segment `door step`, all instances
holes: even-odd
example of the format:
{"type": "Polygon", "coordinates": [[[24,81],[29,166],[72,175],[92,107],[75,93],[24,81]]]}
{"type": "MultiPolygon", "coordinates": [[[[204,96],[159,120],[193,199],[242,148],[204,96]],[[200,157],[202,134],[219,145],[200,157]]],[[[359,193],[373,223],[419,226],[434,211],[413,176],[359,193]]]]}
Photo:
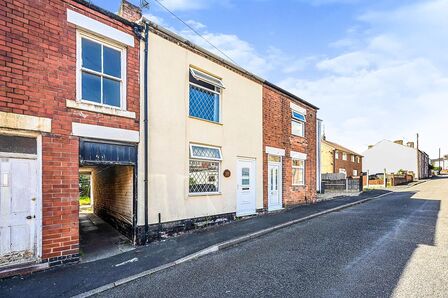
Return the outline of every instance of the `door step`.
{"type": "Polygon", "coordinates": [[[39,271],[45,270],[45,269],[49,268],[49,263],[44,263],[28,262],[5,267],[1,267],[0,270],[0,279],[18,275],[24,275],[39,271]]]}

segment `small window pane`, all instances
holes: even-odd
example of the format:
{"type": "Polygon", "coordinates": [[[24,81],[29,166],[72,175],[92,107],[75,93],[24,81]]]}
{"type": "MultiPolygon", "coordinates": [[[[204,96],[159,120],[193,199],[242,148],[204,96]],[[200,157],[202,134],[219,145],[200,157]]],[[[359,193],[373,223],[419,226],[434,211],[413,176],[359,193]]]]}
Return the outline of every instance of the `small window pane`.
{"type": "Polygon", "coordinates": [[[292,172],[293,174],[292,184],[295,185],[303,185],[304,183],[304,169],[300,168],[293,168],[292,172]]]}
{"type": "Polygon", "coordinates": [[[241,172],[242,177],[241,184],[244,186],[250,185],[250,168],[242,168],[242,174],[241,172]]]}
{"type": "Polygon", "coordinates": [[[36,138],[33,138],[16,136],[0,135],[0,152],[14,153],[35,154],[37,153],[37,147],[36,138]]]}
{"type": "Polygon", "coordinates": [[[190,85],[189,102],[189,115],[195,117],[215,122],[219,122],[219,94],[218,94],[196,86],[190,85]]]}
{"type": "Polygon", "coordinates": [[[292,117],[297,120],[305,122],[305,116],[300,113],[296,112],[297,111],[292,111],[292,117]]]}
{"type": "Polygon", "coordinates": [[[82,66],[85,68],[96,71],[101,72],[102,68],[101,67],[101,45],[88,39],[83,38],[82,41],[82,66]]]}
{"type": "Polygon", "coordinates": [[[273,155],[269,155],[268,157],[268,161],[276,162],[280,162],[281,161],[281,157],[279,156],[273,155]]]}
{"type": "Polygon", "coordinates": [[[121,52],[111,48],[104,46],[103,49],[103,63],[104,73],[118,78],[121,78],[121,52]]]}
{"type": "Polygon", "coordinates": [[[101,78],[98,76],[84,72],[82,74],[82,99],[94,102],[101,103],[101,78]]]}
{"type": "Polygon", "coordinates": [[[196,145],[192,145],[191,148],[192,152],[191,153],[191,157],[195,158],[214,159],[221,159],[221,153],[219,149],[220,148],[213,148],[200,146],[196,145]]]}
{"type": "Polygon", "coordinates": [[[113,80],[105,78],[103,78],[103,103],[109,105],[113,106],[120,107],[120,82],[118,81],[113,80]]]}
{"type": "Polygon", "coordinates": [[[292,134],[298,136],[304,136],[303,126],[303,122],[293,121],[292,122],[292,134]]]}
{"type": "Polygon", "coordinates": [[[204,161],[194,160],[190,160],[189,165],[189,193],[204,193],[219,192],[219,162],[204,161]]]}
{"type": "Polygon", "coordinates": [[[304,162],[303,160],[293,159],[293,166],[303,167],[304,166],[304,162]]]}

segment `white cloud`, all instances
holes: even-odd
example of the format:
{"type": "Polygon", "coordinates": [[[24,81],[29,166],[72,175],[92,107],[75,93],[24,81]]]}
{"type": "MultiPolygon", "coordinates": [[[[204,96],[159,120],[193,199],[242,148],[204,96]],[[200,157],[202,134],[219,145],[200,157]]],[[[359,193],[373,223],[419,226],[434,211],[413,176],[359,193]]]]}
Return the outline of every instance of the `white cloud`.
{"type": "Polygon", "coordinates": [[[193,29],[197,30],[201,30],[206,28],[206,25],[205,25],[200,22],[193,20],[188,20],[185,22],[193,28],[193,29]]]}
{"type": "MultiPolygon", "coordinates": [[[[446,118],[448,94],[448,43],[448,17],[448,1],[428,1],[423,3],[405,6],[392,11],[380,12],[370,12],[361,16],[360,20],[367,23],[370,28],[363,35],[361,40],[352,40],[350,35],[344,42],[348,48],[343,53],[334,57],[328,57],[314,64],[320,75],[318,79],[309,80],[292,77],[283,80],[280,84],[287,89],[311,101],[321,107],[320,115],[326,124],[327,137],[362,152],[366,149],[368,144],[375,143],[382,139],[415,138],[415,133],[420,132],[422,149],[434,156],[440,145],[448,153],[448,139],[443,137],[448,128],[442,119],[446,118]]],[[[340,46],[344,47],[343,41],[340,46]]]]}

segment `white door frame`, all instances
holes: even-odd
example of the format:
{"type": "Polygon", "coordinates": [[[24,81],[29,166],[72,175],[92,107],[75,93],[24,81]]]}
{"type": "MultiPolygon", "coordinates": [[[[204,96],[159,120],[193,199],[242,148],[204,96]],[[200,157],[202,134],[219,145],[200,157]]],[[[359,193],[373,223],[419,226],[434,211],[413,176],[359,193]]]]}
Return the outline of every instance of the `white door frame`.
{"type": "Polygon", "coordinates": [[[268,211],[272,211],[279,210],[283,208],[283,195],[282,197],[283,191],[282,175],[283,167],[283,159],[281,155],[268,154],[268,164],[267,168],[268,172],[268,181],[267,186],[268,194],[267,192],[268,200],[268,211]],[[279,167],[279,170],[277,174],[278,178],[278,195],[281,203],[280,207],[276,206],[272,206],[271,202],[270,204],[269,187],[270,181],[269,177],[270,173],[269,168],[270,165],[275,165],[279,167]],[[280,162],[269,161],[269,155],[276,156],[280,158],[280,162]]]}
{"type": "Polygon", "coordinates": [[[15,136],[32,137],[36,138],[37,154],[30,154],[10,153],[0,152],[0,158],[8,158],[31,159],[37,159],[37,182],[35,212],[36,217],[35,222],[36,245],[35,258],[39,261],[42,257],[42,136],[40,133],[20,130],[4,129],[0,128],[0,134],[4,135],[15,136]]]}
{"type": "Polygon", "coordinates": [[[236,216],[245,216],[249,215],[256,214],[257,196],[257,163],[255,158],[239,157],[237,157],[236,172],[236,183],[237,181],[236,190],[236,216]],[[253,187],[254,199],[254,208],[253,212],[248,212],[240,213],[238,209],[239,198],[239,183],[238,179],[239,175],[238,171],[239,163],[240,161],[249,162],[251,162],[253,166],[253,175],[252,173],[254,183],[253,187]]]}

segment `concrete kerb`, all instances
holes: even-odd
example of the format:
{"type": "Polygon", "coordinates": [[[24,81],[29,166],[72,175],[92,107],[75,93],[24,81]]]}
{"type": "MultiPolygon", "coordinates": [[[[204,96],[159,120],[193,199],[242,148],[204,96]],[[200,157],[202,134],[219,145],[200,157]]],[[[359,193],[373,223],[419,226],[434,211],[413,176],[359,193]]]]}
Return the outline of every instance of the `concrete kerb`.
{"type": "Polygon", "coordinates": [[[389,195],[394,192],[390,192],[384,194],[350,203],[326,210],[295,220],[290,221],[268,228],[233,239],[216,244],[172,262],[142,272],[116,281],[94,289],[72,297],[79,298],[89,297],[111,289],[130,282],[140,278],[148,276],[161,271],[175,266],[216,252],[259,237],[286,227],[318,217],[327,214],[351,207],[360,204],[389,195]]]}

